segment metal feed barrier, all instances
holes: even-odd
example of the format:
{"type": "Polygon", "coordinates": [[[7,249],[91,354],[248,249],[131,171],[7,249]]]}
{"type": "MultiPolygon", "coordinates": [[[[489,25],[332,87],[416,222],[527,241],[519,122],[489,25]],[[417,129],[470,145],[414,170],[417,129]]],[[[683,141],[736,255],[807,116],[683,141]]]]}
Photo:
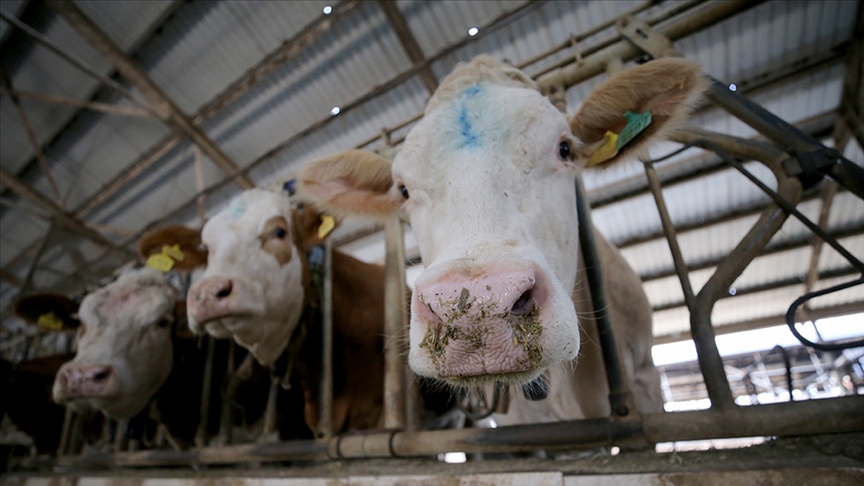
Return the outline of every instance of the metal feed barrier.
{"type": "MultiPolygon", "coordinates": [[[[827,175],[859,197],[864,198],[864,171],[835,152],[715,80],[708,93],[709,100],[759,131],[774,144],[747,140],[691,128],[674,131],[670,139],[687,147],[696,146],[717,153],[726,163],[752,178],[740,162],[754,160],[766,166],[776,179],[776,192],[765,187],[773,202],[763,210],[756,223],[697,294],[690,286],[688,274],[664,200],[654,161],[645,161],[645,168],[690,313],[690,329],[697,348],[699,363],[711,402],[710,410],[641,414],[634,407],[615,350],[615,341],[607,318],[597,316],[613,414],[610,418],[480,429],[421,431],[410,420],[417,405],[398,340],[388,340],[385,356],[385,429],[334,436],[329,420],[332,403],[332,380],[328,292],[329,272],[325,272],[325,315],[324,364],[319,439],[313,440],[202,447],[187,451],[159,450],[22,459],[17,465],[23,468],[65,467],[86,468],[139,467],[276,462],[280,461],[428,456],[451,451],[476,452],[510,452],[564,449],[719,438],[763,436],[787,436],[864,431],[864,397],[859,396],[742,407],[735,404],[714,337],[710,314],[714,306],[792,213],[848,260],[855,270],[864,274],[864,265],[828,235],[794,209],[805,189],[827,175]]],[[[628,14],[592,30],[592,34],[613,24],[622,36],[578,51],[575,57],[539,75],[536,81],[563,111],[565,89],[647,53],[655,58],[676,54],[671,42],[734,15],[755,2],[731,1],[699,5],[692,2],[647,22],[628,14]]],[[[403,295],[405,262],[400,222],[394,221],[387,224],[387,304],[385,328],[389,337],[404,334],[407,321],[403,295]]],[[[587,261],[593,258],[590,246],[587,204],[579,210],[587,261]]],[[[605,309],[599,273],[590,277],[595,309],[605,309]]],[[[384,133],[388,143],[390,134],[416,121],[416,117],[384,133]]],[[[572,46],[558,46],[531,62],[572,46]]],[[[648,6],[644,4],[629,13],[634,14],[648,6]]],[[[789,311],[793,318],[798,302],[789,311]]],[[[573,39],[586,39],[587,33],[573,39]]],[[[862,284],[863,277],[851,283],[862,284]]]]}

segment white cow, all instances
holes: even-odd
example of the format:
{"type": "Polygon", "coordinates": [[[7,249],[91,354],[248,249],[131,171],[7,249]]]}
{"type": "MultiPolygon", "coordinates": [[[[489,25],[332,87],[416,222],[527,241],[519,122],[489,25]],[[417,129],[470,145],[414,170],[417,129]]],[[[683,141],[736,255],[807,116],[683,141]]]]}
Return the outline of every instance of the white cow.
{"type": "Polygon", "coordinates": [[[124,274],[114,282],[86,296],[78,311],[81,323],[77,336],[77,352],[75,358],[62,366],[57,375],[53,387],[53,401],[80,411],[98,410],[113,418],[130,419],[146,406],[171,373],[173,362],[172,332],[176,305],[183,302],[179,291],[171,286],[161,272],[150,268],[144,268],[124,274]]]}
{"type": "MultiPolygon", "coordinates": [[[[393,164],[371,152],[351,150],[308,163],[298,177],[301,195],[335,214],[359,213],[382,217],[397,213],[407,216],[415,233],[426,269],[417,279],[411,307],[409,364],[416,373],[458,386],[479,386],[498,381],[514,384],[529,383],[546,370],[553,396],[530,411],[527,406],[513,422],[609,416],[608,391],[580,260],[574,182],[589,160],[614,162],[631,156],[650,139],[682,121],[706,85],[699,67],[683,59],[657,60],[625,71],[600,85],[585,102],[577,115],[568,120],[539,92],[534,82],[519,70],[482,55],[447,76],[426,106],[424,118],[411,130],[393,164]],[[653,121],[616,152],[613,134],[625,132],[627,111],[643,115],[650,110],[653,121]]],[[[640,411],[660,410],[659,378],[651,360],[651,310],[637,277],[610,243],[600,237],[598,250],[603,261],[614,330],[625,369],[640,411]]]]}

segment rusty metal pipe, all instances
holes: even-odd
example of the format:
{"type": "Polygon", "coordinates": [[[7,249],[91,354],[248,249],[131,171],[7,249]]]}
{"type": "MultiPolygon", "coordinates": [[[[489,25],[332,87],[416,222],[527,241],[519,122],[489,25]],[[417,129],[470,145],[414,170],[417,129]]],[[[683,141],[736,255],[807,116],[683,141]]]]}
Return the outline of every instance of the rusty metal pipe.
{"type": "Polygon", "coordinates": [[[38,457],[21,459],[16,466],[27,468],[64,466],[94,468],[172,466],[203,464],[227,464],[247,462],[276,462],[294,460],[427,456],[450,451],[477,452],[511,452],[547,449],[581,449],[620,443],[634,437],[643,437],[652,442],[665,442],[719,438],[766,436],[787,436],[855,432],[864,431],[864,395],[734,408],[727,411],[707,410],[643,415],[643,425],[606,419],[583,420],[501,427],[494,429],[469,429],[413,432],[399,431],[381,431],[364,434],[344,435],[321,441],[314,440],[245,445],[185,451],[158,450],[116,454],[91,454],[75,457],[65,456],[57,458],[38,457]]]}
{"type": "Polygon", "coordinates": [[[324,269],[323,286],[321,299],[322,313],[322,366],[319,396],[319,411],[318,438],[331,438],[334,432],[333,426],[333,330],[332,293],[333,289],[332,274],[332,239],[328,238],[324,243],[324,269]]]}
{"type": "Polygon", "coordinates": [[[216,340],[211,336],[205,336],[208,345],[203,378],[199,416],[199,422],[195,438],[195,445],[202,448],[206,443],[207,439],[207,430],[209,419],[209,411],[213,364],[216,340]]]}
{"type": "Polygon", "coordinates": [[[385,338],[384,359],[384,427],[388,429],[404,429],[406,425],[406,411],[405,368],[403,348],[404,337],[407,326],[404,243],[402,223],[398,217],[393,217],[386,222],[385,229],[386,260],[385,271],[384,334],[385,338]]]}

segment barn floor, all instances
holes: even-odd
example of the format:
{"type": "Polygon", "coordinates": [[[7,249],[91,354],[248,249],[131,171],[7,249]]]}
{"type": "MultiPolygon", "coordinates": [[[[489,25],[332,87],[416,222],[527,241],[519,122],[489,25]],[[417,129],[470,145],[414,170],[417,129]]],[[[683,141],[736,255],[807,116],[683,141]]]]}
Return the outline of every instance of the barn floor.
{"type": "Polygon", "coordinates": [[[456,485],[547,484],[574,486],[640,484],[654,485],[805,484],[811,485],[864,484],[864,433],[772,440],[749,448],[668,453],[624,452],[614,456],[600,453],[589,456],[552,459],[525,458],[521,459],[473,461],[462,464],[450,464],[426,459],[390,459],[304,463],[241,468],[151,469],[77,472],[57,471],[50,476],[43,473],[19,473],[4,475],[2,485],[147,486],[169,483],[173,486],[224,485],[286,486],[305,485],[356,485],[363,484],[414,485],[449,484],[456,485]]]}

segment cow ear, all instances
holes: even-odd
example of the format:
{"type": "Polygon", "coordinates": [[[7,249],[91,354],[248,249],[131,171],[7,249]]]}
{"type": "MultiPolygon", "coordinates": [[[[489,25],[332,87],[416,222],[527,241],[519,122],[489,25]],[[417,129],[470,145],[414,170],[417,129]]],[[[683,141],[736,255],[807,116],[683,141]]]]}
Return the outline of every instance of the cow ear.
{"type": "Polygon", "coordinates": [[[183,253],[183,259],[174,259],[174,268],[181,271],[191,271],[200,266],[205,266],[207,262],[207,252],[202,248],[200,232],[196,230],[180,225],[166,225],[152,230],[142,235],[138,242],[138,254],[145,261],[152,255],[162,253],[165,245],[171,247],[177,244],[183,253]]]}
{"type": "Polygon", "coordinates": [[[345,216],[351,214],[357,214],[383,218],[399,210],[402,203],[402,198],[393,186],[391,174],[391,163],[385,158],[373,152],[353,149],[337,153],[308,163],[301,168],[297,177],[298,183],[298,193],[302,199],[311,202],[321,209],[334,216],[345,216]]]}
{"type": "Polygon", "coordinates": [[[576,152],[577,158],[588,166],[610,164],[628,157],[633,157],[640,150],[644,150],[652,139],[662,138],[665,132],[682,125],[708,85],[708,81],[698,64],[679,58],[664,58],[631,68],[614,75],[592,91],[578,112],[570,121],[571,131],[583,144],[576,152]],[[621,139],[615,146],[619,134],[621,139]]]}
{"type": "Polygon", "coordinates": [[[292,213],[292,230],[295,245],[302,251],[307,252],[314,246],[323,243],[324,239],[331,231],[337,227],[340,222],[340,218],[336,218],[321,211],[312,204],[306,203],[298,206],[292,213]]]}
{"type": "Polygon", "coordinates": [[[31,324],[36,325],[45,330],[52,331],[70,330],[81,326],[77,315],[79,304],[65,295],[50,293],[39,293],[20,298],[14,304],[14,314],[31,324]]]}

